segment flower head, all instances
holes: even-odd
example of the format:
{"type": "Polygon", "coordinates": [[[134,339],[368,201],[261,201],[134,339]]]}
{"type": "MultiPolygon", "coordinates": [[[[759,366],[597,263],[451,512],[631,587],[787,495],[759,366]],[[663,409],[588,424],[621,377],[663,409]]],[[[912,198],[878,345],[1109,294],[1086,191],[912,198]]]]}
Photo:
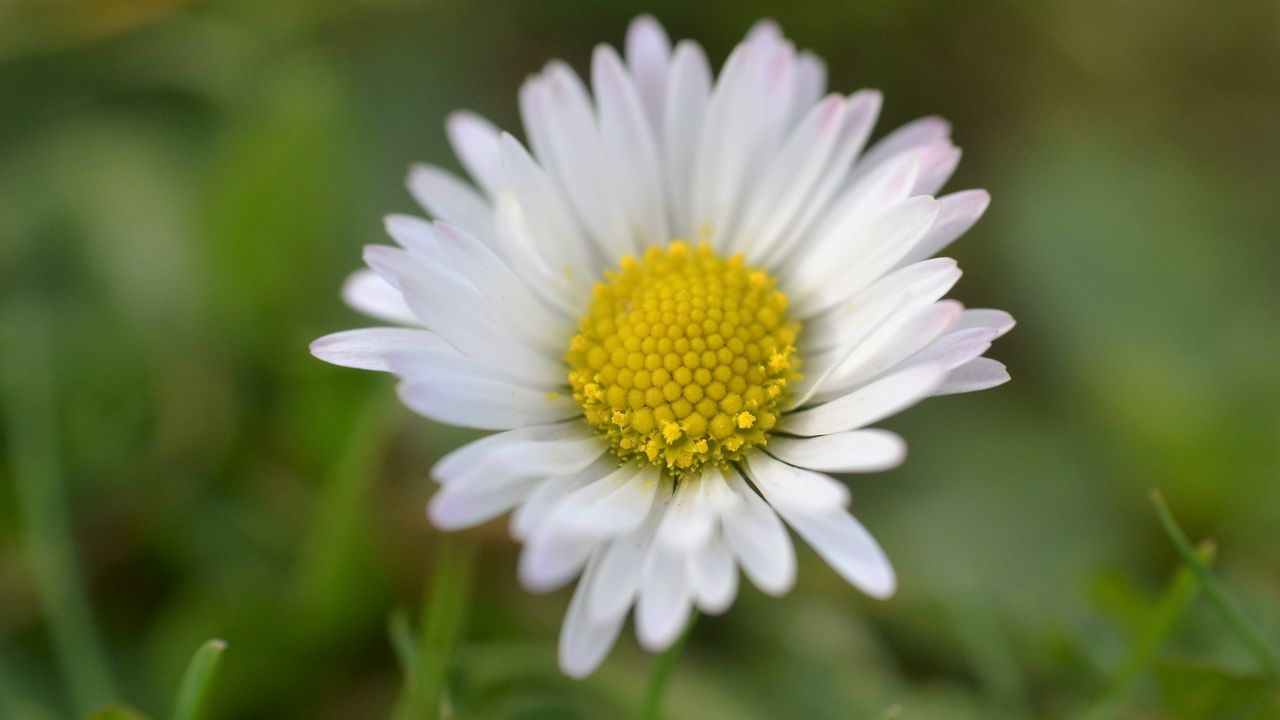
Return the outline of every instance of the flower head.
{"type": "Polygon", "coordinates": [[[399,247],[371,246],[343,292],[350,305],[398,326],[340,332],[313,342],[313,354],[332,363],[395,373],[406,405],[439,422],[499,432],[449,453],[433,470],[442,486],[429,505],[431,520],[446,530],[471,526],[511,511],[511,533],[524,543],[518,574],[530,590],[551,590],[580,577],[562,630],[559,659],[569,675],[587,675],[603,660],[633,605],[640,644],[656,651],[675,641],[694,606],[711,613],[725,611],[736,595],[739,569],[764,592],[783,595],[794,583],[795,557],[784,521],[853,585],[878,598],[894,593],[895,575],[878,544],[848,511],[848,488],[825,473],[880,471],[900,464],[906,448],[899,436],[867,427],[931,395],[985,389],[1009,379],[1002,365],[981,355],[1014,321],[1000,310],[969,310],[943,297],[961,275],[954,261],[935,256],[979,219],[989,199],[980,189],[934,198],[960,159],[945,122],[929,117],[907,125],[864,150],[881,102],[876,91],[826,95],[823,64],[784,39],[775,25],[761,22],[733,52],[715,82],[701,48],[686,40],[673,47],[656,21],[641,17],[629,28],[624,59],[604,45],[593,56],[590,91],[566,64],[553,62],[520,89],[520,107],[529,148],[470,112],[455,113],[447,123],[448,135],[474,186],[430,165],[412,169],[408,187],[436,221],[392,215],[386,228],[399,247]]]}

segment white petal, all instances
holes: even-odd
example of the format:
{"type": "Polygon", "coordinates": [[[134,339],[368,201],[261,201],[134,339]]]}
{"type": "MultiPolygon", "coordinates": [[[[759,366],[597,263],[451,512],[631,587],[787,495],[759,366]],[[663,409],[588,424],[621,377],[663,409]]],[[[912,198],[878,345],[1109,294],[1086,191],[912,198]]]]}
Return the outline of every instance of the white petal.
{"type": "Polygon", "coordinates": [[[570,677],[582,678],[592,673],[602,662],[617,639],[625,618],[625,610],[616,616],[601,620],[592,617],[587,608],[587,598],[592,588],[599,582],[595,568],[597,562],[589,563],[575,591],[565,618],[559,641],[559,664],[562,671],[570,677]]]}
{"type": "Polygon", "coordinates": [[[480,524],[508,511],[527,498],[538,482],[538,478],[526,476],[490,476],[483,478],[484,482],[458,483],[442,486],[431,499],[428,505],[428,517],[441,530],[456,530],[480,524]]]}
{"type": "Polygon", "coordinates": [[[864,146],[879,113],[882,103],[881,93],[871,90],[862,90],[847,98],[847,114],[846,121],[821,177],[799,213],[791,229],[771,245],[760,242],[755,248],[751,259],[754,264],[776,265],[787,258],[793,249],[813,235],[815,225],[823,220],[833,198],[843,185],[853,160],[864,146]]]}
{"type": "Polygon", "coordinates": [[[613,49],[601,44],[595,50],[592,67],[592,82],[598,109],[600,132],[611,165],[621,170],[613,175],[619,201],[628,218],[629,227],[642,245],[665,243],[669,238],[666,221],[658,145],[636,85],[613,49]]]}
{"type": "Polygon", "coordinates": [[[714,477],[703,481],[710,475],[719,476],[719,469],[705,468],[701,476],[695,479],[688,478],[681,482],[657,531],[658,539],[667,549],[676,552],[704,545],[710,538],[715,528],[716,511],[707,500],[705,491],[709,484],[716,481],[714,477]]]}
{"type": "Polygon", "coordinates": [[[882,430],[869,429],[852,431],[809,438],[796,438],[780,435],[770,438],[765,450],[778,459],[797,467],[826,472],[877,472],[896,467],[904,461],[906,454],[906,444],[898,435],[882,430]]]}
{"type": "Polygon", "coordinates": [[[955,193],[939,198],[940,208],[938,216],[934,224],[916,246],[899,264],[906,265],[931,257],[939,253],[972,227],[984,213],[990,202],[990,195],[984,190],[969,190],[955,193]]]}
{"type": "Polygon", "coordinates": [[[388,364],[388,356],[396,353],[422,351],[430,352],[440,350],[444,343],[437,335],[425,330],[405,328],[370,328],[345,331],[328,335],[313,341],[309,347],[312,355],[324,361],[337,365],[354,368],[390,372],[392,367],[388,364]]]}
{"type": "Polygon", "coordinates": [[[779,505],[769,498],[787,523],[803,538],[845,579],[872,597],[884,599],[892,595],[896,588],[895,574],[887,558],[875,540],[857,520],[845,510],[837,508],[813,513],[793,510],[779,505]]]}
{"type": "MultiPolygon", "coordinates": [[[[837,311],[827,314],[823,319],[833,319],[839,314],[839,323],[831,323],[824,333],[838,345],[824,350],[813,348],[807,361],[809,370],[799,383],[793,396],[784,403],[784,410],[788,412],[809,404],[816,394],[827,389],[833,376],[841,367],[860,356],[868,339],[895,325],[921,305],[918,299],[908,294],[895,295],[885,295],[865,304],[849,304],[849,313],[837,311]]],[[[814,322],[812,332],[823,332],[822,322],[814,322]]]]}
{"type": "Polygon", "coordinates": [[[966,309],[955,327],[956,331],[974,328],[985,328],[993,330],[996,338],[1001,337],[1014,327],[1016,322],[1010,314],[1002,310],[988,309],[966,309]]]}
{"type": "Polygon", "coordinates": [[[842,245],[833,243],[829,253],[824,254],[825,263],[805,262],[793,274],[791,282],[799,288],[793,313],[802,318],[830,309],[879,278],[901,260],[928,230],[938,213],[938,202],[926,195],[909,199],[880,214],[863,225],[849,242],[842,245]]]}
{"type": "Polygon", "coordinates": [[[573,474],[589,466],[607,451],[607,443],[595,436],[593,429],[582,420],[572,420],[564,423],[526,427],[497,434],[470,444],[452,452],[435,465],[432,475],[443,484],[466,484],[472,482],[483,482],[486,478],[515,476],[536,477],[561,476],[573,474]]]}
{"type": "Polygon", "coordinates": [[[565,495],[533,530],[520,556],[518,571],[522,584],[534,591],[551,590],[569,581],[595,549],[603,547],[610,539],[637,529],[648,514],[657,494],[656,471],[649,468],[641,471],[630,465],[617,468],[610,474],[565,495]]]}
{"type": "Polygon", "coordinates": [[[500,130],[486,119],[470,111],[456,111],[448,116],[446,123],[446,133],[458,158],[469,174],[492,198],[505,186],[504,176],[499,151],[500,130]]]}
{"type": "Polygon", "coordinates": [[[534,529],[546,519],[564,497],[589,483],[607,475],[617,464],[602,459],[574,474],[549,478],[538,485],[512,515],[510,523],[510,531],[513,538],[526,542],[534,529]]]}
{"type": "Polygon", "coordinates": [[[948,140],[943,140],[926,146],[920,150],[921,164],[920,172],[912,194],[936,195],[950,178],[958,165],[961,157],[961,150],[948,140]]]}
{"type": "Polygon", "coordinates": [[[528,81],[530,110],[541,117],[539,124],[545,134],[545,148],[533,136],[535,153],[564,189],[571,204],[597,244],[610,257],[619,257],[636,249],[626,225],[602,139],[596,123],[590,99],[579,77],[564,62],[552,61],[541,76],[528,81]]]}
{"type": "Polygon", "coordinates": [[[592,274],[585,269],[595,266],[585,256],[576,252],[574,235],[557,235],[546,225],[537,224],[548,220],[549,205],[527,207],[533,212],[532,217],[526,210],[526,205],[513,193],[505,193],[497,199],[497,235],[501,253],[510,265],[520,269],[530,288],[549,305],[566,314],[579,313],[585,304],[580,300],[588,296],[587,287],[592,274]],[[542,237],[556,238],[555,242],[539,242],[542,237]]]}
{"type": "Polygon", "coordinates": [[[644,570],[644,574],[635,616],[637,637],[642,647],[651,652],[657,652],[665,649],[674,643],[687,623],[692,609],[692,591],[681,555],[666,550],[655,543],[651,548],[644,570]]]}
{"type": "Polygon", "coordinates": [[[467,233],[487,243],[493,243],[493,227],[491,207],[477,191],[451,173],[435,166],[423,164],[418,164],[411,167],[406,183],[415,200],[432,214],[435,219],[444,221],[463,229],[467,233]]]}
{"type": "Polygon", "coordinates": [[[351,308],[371,317],[393,323],[415,326],[420,326],[421,322],[413,313],[398,290],[375,272],[367,269],[360,269],[351,274],[344,283],[341,293],[342,298],[351,308]]]}
{"type": "Polygon", "coordinates": [[[910,197],[920,170],[920,154],[915,152],[904,152],[884,163],[853,185],[835,202],[813,234],[808,246],[810,250],[798,256],[809,263],[800,262],[796,271],[804,275],[807,269],[815,267],[825,251],[843,246],[858,245],[859,231],[877,217],[910,197]]]}
{"type": "Polygon", "coordinates": [[[902,298],[910,298],[910,302],[903,305],[901,311],[910,312],[912,308],[922,307],[941,298],[952,288],[962,275],[955,261],[949,258],[936,258],[900,268],[873,283],[828,312],[811,318],[807,324],[806,331],[817,339],[810,341],[812,348],[821,349],[840,346],[851,347],[851,341],[857,341],[864,337],[868,326],[868,317],[878,317],[880,313],[870,313],[868,308],[877,307],[883,312],[887,302],[891,308],[902,298]]]}
{"type": "Polygon", "coordinates": [[[519,578],[523,586],[532,592],[547,592],[557,589],[572,580],[582,569],[593,552],[602,546],[605,541],[599,538],[589,538],[544,530],[548,525],[550,517],[532,531],[520,555],[517,568],[519,578]]]}
{"type": "Polygon", "coordinates": [[[618,537],[602,550],[598,570],[598,581],[594,584],[589,599],[589,611],[596,618],[605,619],[625,613],[635,598],[640,587],[645,560],[653,542],[656,530],[663,518],[667,507],[667,500],[665,496],[654,503],[644,523],[634,531],[618,537]]]}
{"type": "Polygon", "coordinates": [[[943,364],[950,369],[957,368],[980,356],[988,350],[996,336],[996,331],[989,328],[969,328],[948,333],[926,348],[911,357],[909,363],[934,362],[943,364]]]}
{"type": "Polygon", "coordinates": [[[761,159],[775,148],[783,132],[794,85],[794,48],[767,33],[754,33],[752,38],[738,46],[731,55],[711,95],[698,144],[692,191],[693,218],[700,231],[704,228],[712,243],[722,250],[736,230],[737,217],[751,183],[758,174],[761,159]]]}
{"type": "Polygon", "coordinates": [[[922,364],[902,370],[875,381],[846,395],[815,407],[787,414],[778,425],[779,431],[804,436],[826,435],[864,427],[909,407],[938,389],[946,378],[948,371],[945,366],[937,364],[922,364]]]}
{"type": "Polygon", "coordinates": [[[574,217],[567,198],[554,181],[515,138],[505,133],[500,140],[500,150],[504,169],[509,179],[512,191],[533,237],[543,241],[530,243],[533,251],[508,258],[514,262],[518,258],[545,260],[550,279],[556,287],[573,287],[572,283],[566,285],[566,281],[577,275],[578,282],[592,282],[596,263],[592,248],[574,217]]]}
{"type": "Polygon", "coordinates": [[[575,439],[581,437],[584,431],[589,432],[589,426],[579,420],[571,421],[549,425],[531,426],[489,435],[456,448],[441,458],[432,469],[432,475],[438,482],[447,483],[465,475],[469,468],[481,462],[487,456],[524,443],[575,439]]]}
{"type": "Polygon", "coordinates": [[[935,395],[957,394],[988,389],[1008,382],[1010,377],[1004,364],[990,358],[978,357],[951,371],[946,381],[934,391],[935,395]]]}
{"type": "Polygon", "coordinates": [[[916,120],[896,129],[874,144],[860,160],[849,178],[851,183],[876,168],[879,164],[904,151],[927,146],[947,138],[951,129],[949,123],[940,117],[928,116],[916,120]]]}
{"type": "Polygon", "coordinates": [[[883,325],[866,338],[823,382],[813,399],[818,402],[842,395],[889,371],[933,343],[954,326],[964,307],[958,302],[944,300],[924,307],[883,325]]]}
{"type": "Polygon", "coordinates": [[[694,43],[683,41],[677,44],[672,61],[670,77],[663,106],[662,138],[668,193],[667,197],[673,224],[673,235],[692,238],[697,229],[693,220],[691,201],[691,189],[698,143],[711,89],[711,73],[706,57],[701,47],[694,43]]]}
{"type": "Polygon", "coordinates": [[[426,417],[452,425],[479,429],[500,430],[555,422],[580,415],[581,411],[572,398],[512,384],[498,379],[457,372],[440,372],[434,377],[402,382],[398,388],[399,397],[409,408],[426,417]]]}
{"type": "Polygon", "coordinates": [[[849,502],[849,490],[844,484],[827,475],[788,465],[763,452],[752,452],[745,457],[745,469],[749,478],[771,504],[778,509],[786,508],[800,511],[811,512],[847,506],[849,502]]]}
{"type": "Polygon", "coordinates": [[[794,129],[784,144],[763,169],[745,210],[746,215],[733,246],[734,251],[748,253],[759,252],[772,246],[793,224],[797,215],[811,199],[813,188],[819,181],[845,125],[848,106],[841,97],[834,95],[813,107],[794,129]]]}
{"type": "Polygon", "coordinates": [[[774,511],[735,471],[729,474],[726,482],[740,501],[733,511],[722,514],[722,522],[726,541],[747,577],[763,592],[776,596],[787,593],[795,582],[796,564],[794,549],[790,539],[774,511]]]}
{"type": "Polygon", "coordinates": [[[524,281],[490,249],[475,239],[444,223],[437,223],[435,227],[443,250],[459,271],[472,282],[497,313],[504,314],[528,341],[549,353],[562,352],[573,334],[573,325],[564,315],[554,312],[526,286],[524,281]]]}
{"type": "MultiPolygon", "coordinates": [[[[433,225],[430,221],[420,217],[400,214],[390,214],[384,217],[384,227],[388,235],[400,246],[421,261],[431,258],[438,258],[440,254],[439,242],[433,225]]],[[[394,277],[388,277],[387,280],[394,282],[394,277]]],[[[454,272],[450,266],[449,271],[454,272]]]]}
{"type": "Polygon", "coordinates": [[[629,480],[602,496],[592,496],[587,501],[572,503],[568,497],[562,507],[562,516],[555,520],[571,532],[588,536],[612,537],[635,530],[644,520],[659,494],[660,485],[663,481],[658,470],[652,466],[645,466],[629,480]]]}
{"type": "Polygon", "coordinates": [[[473,285],[451,268],[421,262],[405,252],[383,246],[366,246],[365,261],[383,276],[394,276],[409,305],[425,324],[455,348],[478,363],[543,387],[556,387],[563,384],[564,365],[529,345],[511,331],[509,320],[498,314],[473,285]]]}
{"type": "Polygon", "coordinates": [[[826,67],[822,60],[809,51],[802,51],[797,54],[796,63],[796,78],[793,105],[793,121],[815,104],[822,97],[826,87],[826,67]]]}
{"type": "Polygon", "coordinates": [[[646,109],[651,126],[656,130],[662,126],[664,103],[667,87],[671,50],[671,43],[664,29],[652,16],[643,15],[634,19],[628,28],[625,46],[625,56],[646,109]]]}
{"type": "Polygon", "coordinates": [[[687,569],[695,602],[701,610],[710,614],[719,614],[728,609],[736,595],[738,584],[737,568],[732,555],[723,538],[717,534],[700,548],[688,556],[687,569]]]}

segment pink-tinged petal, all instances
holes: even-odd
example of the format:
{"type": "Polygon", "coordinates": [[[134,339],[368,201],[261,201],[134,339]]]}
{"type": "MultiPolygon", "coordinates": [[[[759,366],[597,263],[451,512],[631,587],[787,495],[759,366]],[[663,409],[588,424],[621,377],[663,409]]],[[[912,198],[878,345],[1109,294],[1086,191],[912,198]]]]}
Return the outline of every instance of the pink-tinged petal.
{"type": "Polygon", "coordinates": [[[984,213],[989,205],[990,195],[984,190],[969,190],[950,194],[939,199],[940,207],[938,216],[933,226],[906,257],[899,263],[904,266],[920,261],[938,254],[971,228],[984,213]]]}
{"type": "Polygon", "coordinates": [[[1008,312],[994,309],[967,309],[962,315],[960,320],[957,324],[955,330],[964,330],[974,328],[983,328],[990,329],[995,332],[995,338],[1000,338],[1016,325],[1016,321],[1008,312]]]}

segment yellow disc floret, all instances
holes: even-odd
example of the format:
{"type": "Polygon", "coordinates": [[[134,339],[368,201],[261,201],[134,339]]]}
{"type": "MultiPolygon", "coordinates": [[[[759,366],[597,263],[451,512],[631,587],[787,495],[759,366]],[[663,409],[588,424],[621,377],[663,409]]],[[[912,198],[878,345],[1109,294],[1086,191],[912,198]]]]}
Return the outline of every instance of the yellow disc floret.
{"type": "Polygon", "coordinates": [[[594,287],[591,303],[566,356],[573,395],[590,423],[608,439],[615,454],[625,460],[637,459],[662,466],[677,478],[695,472],[708,462],[723,467],[750,448],[765,444],[789,385],[800,378],[796,341],[801,325],[787,316],[787,298],[770,274],[747,266],[739,254],[724,260],[704,244],[693,248],[678,239],[665,248],[649,247],[640,260],[627,256],[594,287]]]}

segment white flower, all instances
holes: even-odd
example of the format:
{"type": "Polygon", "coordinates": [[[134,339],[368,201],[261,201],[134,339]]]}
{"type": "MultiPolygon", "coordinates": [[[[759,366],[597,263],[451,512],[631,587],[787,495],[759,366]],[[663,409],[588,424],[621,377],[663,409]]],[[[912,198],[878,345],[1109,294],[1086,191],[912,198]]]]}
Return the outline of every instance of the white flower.
{"type": "Polygon", "coordinates": [[[863,152],[882,100],[876,91],[824,95],[825,69],[816,56],[796,50],[772,23],[757,24],[714,81],[702,48],[686,40],[673,47],[656,21],[640,17],[629,29],[624,59],[603,44],[593,54],[590,91],[566,64],[554,61],[525,83],[518,96],[529,147],[468,111],[448,118],[447,134],[475,187],[434,166],[415,166],[407,186],[436,221],[391,215],[385,224],[399,247],[371,246],[343,294],[357,310],[404,327],[353,330],[318,339],[311,352],[330,363],[395,373],[402,401],[420,414],[452,425],[502,431],[449,453],[433,471],[442,486],[429,505],[430,518],[445,530],[476,525],[511,510],[511,533],[524,543],[518,574],[528,589],[546,591],[580,578],[560,635],[560,664],[568,675],[585,676],[602,662],[634,604],[639,643],[654,652],[679,636],[693,606],[711,614],[727,610],[737,592],[738,568],[765,593],[784,595],[795,582],[795,558],[786,523],[848,581],[877,599],[893,594],[896,576],[879,546],[848,510],[848,488],[824,472],[876,472],[902,463],[906,445],[897,435],[866,427],[929,396],[989,388],[1009,379],[1002,364],[981,355],[1014,321],[1000,310],[969,310],[943,297],[962,274],[953,260],[932,257],[974,224],[989,203],[984,190],[935,197],[960,159],[944,121],[928,117],[896,130],[863,152]]]}

